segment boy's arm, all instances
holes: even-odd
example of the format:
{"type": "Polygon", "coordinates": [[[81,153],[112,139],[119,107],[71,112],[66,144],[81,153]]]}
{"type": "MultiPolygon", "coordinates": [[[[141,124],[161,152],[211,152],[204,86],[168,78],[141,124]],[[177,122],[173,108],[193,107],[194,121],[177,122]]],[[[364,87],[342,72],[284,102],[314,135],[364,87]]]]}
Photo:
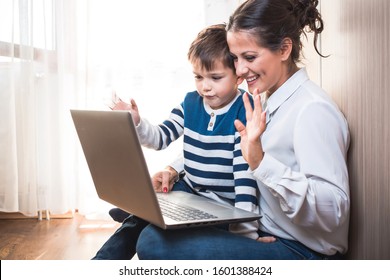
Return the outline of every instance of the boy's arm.
{"type": "Polygon", "coordinates": [[[183,154],[179,154],[175,160],[168,165],[177,172],[177,174],[184,172],[184,161],[183,154]]]}
{"type": "Polygon", "coordinates": [[[162,123],[158,125],[153,125],[145,119],[141,119],[139,125],[136,127],[140,142],[143,146],[157,150],[165,149],[170,143],[176,140],[183,134],[184,128],[184,119],[182,114],[183,110],[181,105],[172,110],[170,114],[169,118],[162,123]]]}

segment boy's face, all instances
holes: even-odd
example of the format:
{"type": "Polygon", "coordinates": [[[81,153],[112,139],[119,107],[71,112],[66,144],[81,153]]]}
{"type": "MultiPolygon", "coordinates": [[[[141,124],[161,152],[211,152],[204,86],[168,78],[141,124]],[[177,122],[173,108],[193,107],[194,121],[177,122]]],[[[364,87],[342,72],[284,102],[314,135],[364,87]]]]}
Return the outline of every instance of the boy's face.
{"type": "Polygon", "coordinates": [[[212,70],[208,71],[202,67],[202,65],[198,62],[192,64],[193,68],[193,72],[195,76],[195,83],[198,93],[203,97],[205,102],[213,109],[219,109],[225,106],[231,102],[235,97],[237,93],[237,89],[238,85],[242,80],[237,77],[235,73],[232,69],[225,66],[220,61],[216,61],[212,70]]]}

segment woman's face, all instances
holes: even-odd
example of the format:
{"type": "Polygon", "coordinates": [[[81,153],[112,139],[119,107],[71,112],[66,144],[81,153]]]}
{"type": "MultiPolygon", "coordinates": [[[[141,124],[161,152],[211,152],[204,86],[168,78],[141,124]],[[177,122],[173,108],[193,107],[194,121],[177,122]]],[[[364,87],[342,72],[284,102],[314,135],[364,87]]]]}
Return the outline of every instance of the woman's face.
{"type": "Polygon", "coordinates": [[[267,96],[269,96],[275,91],[288,79],[285,60],[285,56],[282,51],[272,51],[259,45],[253,35],[248,32],[242,31],[235,32],[229,31],[227,34],[227,39],[230,51],[234,57],[236,70],[237,75],[245,79],[248,85],[249,92],[253,93],[255,89],[258,89],[260,93],[267,92],[267,96]]]}

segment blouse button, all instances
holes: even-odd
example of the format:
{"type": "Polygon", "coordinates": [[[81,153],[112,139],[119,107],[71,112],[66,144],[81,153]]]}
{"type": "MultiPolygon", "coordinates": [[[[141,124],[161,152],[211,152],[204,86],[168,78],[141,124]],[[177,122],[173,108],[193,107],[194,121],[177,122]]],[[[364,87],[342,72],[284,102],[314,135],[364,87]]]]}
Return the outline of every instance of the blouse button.
{"type": "Polygon", "coordinates": [[[211,123],[210,121],[209,126],[212,127],[213,125],[212,121],[211,123]]]}
{"type": "Polygon", "coordinates": [[[212,111],[211,116],[212,117],[214,117],[214,113],[212,111]]]}

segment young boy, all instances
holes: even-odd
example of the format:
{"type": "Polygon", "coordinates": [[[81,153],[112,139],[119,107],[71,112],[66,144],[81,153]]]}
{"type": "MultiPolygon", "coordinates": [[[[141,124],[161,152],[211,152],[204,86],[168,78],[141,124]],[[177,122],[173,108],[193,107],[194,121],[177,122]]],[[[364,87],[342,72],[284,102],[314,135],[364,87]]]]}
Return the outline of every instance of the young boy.
{"type": "MultiPolygon", "coordinates": [[[[184,190],[208,197],[222,202],[232,204],[239,208],[249,211],[258,213],[258,189],[257,184],[248,171],[248,165],[242,157],[240,146],[240,136],[234,127],[234,120],[238,119],[245,123],[245,110],[242,99],[243,92],[237,88],[243,80],[236,76],[234,62],[230,54],[226,40],[225,24],[211,26],[201,31],[191,45],[188,54],[188,58],[193,67],[195,78],[196,91],[187,93],[182,103],[171,111],[170,117],[158,126],[152,125],[145,119],[141,118],[135,101],[131,100],[130,104],[120,101],[111,109],[116,110],[130,110],[137,128],[140,141],[143,146],[158,150],[166,148],[170,143],[184,135],[184,145],[183,150],[185,175],[176,182],[172,190],[184,190]]],[[[230,224],[229,230],[253,239],[258,239],[258,221],[230,224]]],[[[114,220],[120,221],[129,214],[114,207],[110,212],[114,220]]],[[[100,250],[95,258],[104,258],[99,256],[100,250]]],[[[170,191],[163,188],[165,192],[170,191]]],[[[128,217],[124,222],[128,222],[128,217]]]]}

